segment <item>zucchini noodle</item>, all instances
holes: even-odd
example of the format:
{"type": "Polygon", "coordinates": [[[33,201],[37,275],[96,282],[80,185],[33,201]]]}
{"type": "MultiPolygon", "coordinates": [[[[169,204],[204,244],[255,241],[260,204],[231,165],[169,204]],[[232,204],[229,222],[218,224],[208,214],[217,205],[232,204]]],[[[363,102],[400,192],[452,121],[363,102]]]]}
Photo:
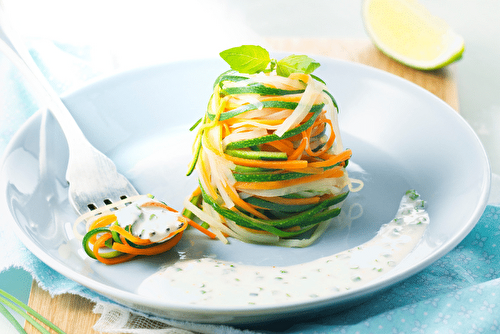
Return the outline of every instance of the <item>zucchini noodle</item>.
{"type": "Polygon", "coordinates": [[[268,73],[244,74],[231,70],[222,74],[217,80],[205,114],[197,125],[198,131],[193,147],[194,156],[188,175],[196,168],[199,178],[199,187],[184,201],[185,213],[203,222],[224,242],[230,237],[246,242],[278,245],[286,247],[305,247],[316,241],[327,228],[330,219],[340,214],[342,203],[350,192],[362,189],[362,180],[350,180],[345,169],[352,153],[350,149],[344,149],[339,128],[337,104],[324,83],[309,74],[293,73],[288,77],[278,76],[275,70],[268,73]]]}

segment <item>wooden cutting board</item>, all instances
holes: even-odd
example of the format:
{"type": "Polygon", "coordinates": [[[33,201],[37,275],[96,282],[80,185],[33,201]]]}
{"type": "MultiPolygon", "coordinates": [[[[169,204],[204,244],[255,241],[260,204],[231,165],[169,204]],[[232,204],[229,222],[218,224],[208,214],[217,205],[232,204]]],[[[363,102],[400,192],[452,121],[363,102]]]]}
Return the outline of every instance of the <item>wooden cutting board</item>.
{"type": "MultiPolygon", "coordinates": [[[[446,102],[453,108],[458,111],[459,105],[455,75],[456,69],[453,65],[441,70],[423,72],[409,68],[390,59],[376,49],[369,41],[363,40],[302,39],[270,38],[266,40],[268,49],[270,50],[311,55],[319,55],[361,63],[384,70],[413,82],[434,94],[446,102]]],[[[83,297],[69,294],[60,295],[52,298],[48,292],[40,288],[37,283],[33,282],[31,294],[29,300],[29,305],[69,334],[87,334],[98,333],[91,328],[100,317],[92,312],[94,304],[83,297]]],[[[25,327],[28,333],[38,333],[28,322],[25,327]]]]}

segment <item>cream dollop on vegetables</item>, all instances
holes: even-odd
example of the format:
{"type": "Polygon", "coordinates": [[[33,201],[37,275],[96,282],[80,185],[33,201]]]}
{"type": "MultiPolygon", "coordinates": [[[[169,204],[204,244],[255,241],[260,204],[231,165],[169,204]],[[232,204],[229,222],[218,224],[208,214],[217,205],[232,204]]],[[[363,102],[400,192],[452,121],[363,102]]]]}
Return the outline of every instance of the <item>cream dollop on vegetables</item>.
{"type": "Polygon", "coordinates": [[[183,226],[183,223],[178,220],[179,213],[173,212],[160,207],[140,206],[144,203],[151,200],[147,199],[142,201],[138,201],[124,208],[114,212],[117,218],[117,222],[120,226],[125,227],[131,225],[131,232],[133,235],[142,239],[148,239],[152,242],[158,242],[165,238],[171,233],[183,226]]]}
{"type": "Polygon", "coordinates": [[[401,201],[398,212],[392,221],[383,225],[375,237],[360,246],[306,263],[288,266],[257,266],[234,263],[208,258],[181,261],[158,272],[144,280],[137,290],[140,295],[163,300],[174,300],[194,304],[227,305],[235,306],[252,304],[261,305],[291,302],[330,296],[363,286],[389,272],[412,251],[421,239],[429,222],[429,217],[424,207],[424,202],[415,191],[408,191],[401,201]]]}

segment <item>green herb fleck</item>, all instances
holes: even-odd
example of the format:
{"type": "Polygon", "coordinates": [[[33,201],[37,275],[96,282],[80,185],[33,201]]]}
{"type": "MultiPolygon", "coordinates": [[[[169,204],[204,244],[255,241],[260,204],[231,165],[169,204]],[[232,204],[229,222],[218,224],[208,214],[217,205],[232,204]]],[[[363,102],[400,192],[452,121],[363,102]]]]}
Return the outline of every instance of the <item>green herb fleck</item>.
{"type": "Polygon", "coordinates": [[[406,192],[405,194],[412,200],[416,200],[419,196],[419,195],[415,190],[411,189],[407,191],[406,192]]]}
{"type": "Polygon", "coordinates": [[[402,224],[404,221],[404,219],[402,218],[394,218],[394,222],[397,224],[402,224]]]}

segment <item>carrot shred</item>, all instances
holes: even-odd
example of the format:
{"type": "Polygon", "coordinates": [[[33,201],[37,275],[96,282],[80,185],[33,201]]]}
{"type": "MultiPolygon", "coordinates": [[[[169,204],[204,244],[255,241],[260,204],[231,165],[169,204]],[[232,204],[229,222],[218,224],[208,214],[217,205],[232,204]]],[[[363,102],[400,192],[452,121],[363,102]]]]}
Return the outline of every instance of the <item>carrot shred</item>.
{"type": "Polygon", "coordinates": [[[113,225],[109,227],[110,231],[113,231],[118,233],[123,236],[128,240],[136,244],[141,245],[150,245],[154,242],[152,242],[148,239],[143,239],[135,236],[131,233],[127,231],[122,227],[118,225],[113,225]]]}
{"type": "Polygon", "coordinates": [[[299,205],[316,204],[320,202],[321,198],[318,196],[311,197],[305,198],[294,198],[276,197],[272,197],[254,196],[254,197],[262,199],[272,203],[288,205],[299,205]]]}
{"type": "Polygon", "coordinates": [[[196,229],[210,237],[211,239],[215,239],[216,238],[216,234],[215,234],[207,229],[206,229],[192,220],[184,216],[180,216],[179,219],[184,221],[191,226],[196,229]]]}
{"type": "Polygon", "coordinates": [[[331,156],[326,160],[318,162],[313,162],[309,163],[310,168],[311,167],[328,167],[347,160],[351,157],[352,153],[353,152],[349,149],[348,149],[336,155],[331,156]]]}
{"type": "Polygon", "coordinates": [[[165,209],[169,211],[177,213],[178,211],[163,203],[155,201],[150,201],[145,203],[144,203],[140,206],[143,207],[157,207],[165,209]]]}
{"type": "Polygon", "coordinates": [[[331,129],[331,132],[329,138],[327,142],[321,149],[316,152],[313,152],[310,147],[311,142],[310,144],[311,135],[310,135],[312,128],[311,128],[305,131],[308,132],[308,136],[306,136],[307,144],[305,148],[306,151],[309,156],[319,156],[324,153],[328,151],[331,147],[332,146],[335,139],[335,135],[333,130],[333,126],[331,121],[327,119],[326,118],[323,122],[329,125],[331,129]]]}
{"type": "MultiPolygon", "coordinates": [[[[303,138],[300,144],[296,150],[288,156],[288,160],[295,160],[300,159],[308,143],[308,140],[304,138],[303,138]]],[[[305,137],[305,134],[304,135],[305,137]]]]}
{"type": "Polygon", "coordinates": [[[93,252],[98,261],[105,264],[110,265],[126,262],[136,256],[135,254],[127,254],[121,255],[117,257],[111,258],[106,258],[102,257],[99,253],[99,249],[104,248],[105,246],[105,242],[113,237],[110,233],[106,233],[100,237],[96,242],[94,246],[93,252]]]}
{"type": "Polygon", "coordinates": [[[223,136],[224,137],[230,134],[231,132],[229,128],[229,125],[227,123],[223,122],[222,124],[223,136]]]}
{"type": "Polygon", "coordinates": [[[278,150],[279,151],[287,153],[287,155],[290,155],[294,153],[293,145],[292,147],[291,147],[285,144],[281,141],[273,141],[266,144],[278,150]]]}
{"type": "MultiPolygon", "coordinates": [[[[116,215],[112,214],[108,214],[110,215],[104,215],[95,220],[90,226],[88,230],[92,230],[98,228],[107,226],[113,223],[117,220],[116,215]]],[[[90,243],[93,244],[96,242],[97,236],[98,235],[93,235],[89,240],[90,243]]]]}
{"type": "Polygon", "coordinates": [[[294,148],[294,144],[288,139],[280,139],[279,142],[280,142],[284,145],[290,149],[293,149],[294,148]]]}
{"type": "Polygon", "coordinates": [[[233,202],[235,203],[235,205],[248,212],[260,218],[268,220],[269,218],[260,212],[258,211],[248,203],[242,200],[236,192],[230,187],[226,185],[224,188],[233,202]]]}
{"type": "MultiPolygon", "coordinates": [[[[110,231],[113,231],[118,233],[125,238],[135,244],[143,246],[147,245],[151,245],[155,243],[156,242],[152,242],[148,239],[143,239],[135,236],[131,233],[125,230],[125,229],[118,225],[113,225],[109,227],[110,231]]],[[[186,228],[188,224],[186,224],[188,223],[183,221],[183,226],[176,230],[172,232],[167,236],[164,239],[170,238],[177,234],[179,234],[186,228]]]]}
{"type": "Polygon", "coordinates": [[[201,195],[201,188],[198,186],[192,193],[190,199],[191,199],[196,196],[201,195]]]}
{"type": "Polygon", "coordinates": [[[271,168],[272,169],[276,168],[280,169],[298,169],[307,167],[308,162],[304,160],[295,160],[277,161],[273,161],[257,160],[240,158],[231,156],[224,154],[224,158],[235,163],[239,165],[251,167],[271,168]]]}
{"type": "Polygon", "coordinates": [[[116,215],[112,214],[108,214],[110,215],[104,215],[95,220],[90,226],[89,229],[90,230],[101,227],[107,226],[116,221],[117,220],[116,215]]]}
{"type": "Polygon", "coordinates": [[[130,246],[126,244],[116,243],[113,244],[112,248],[123,253],[137,255],[146,255],[150,256],[159,254],[167,251],[174,247],[180,240],[182,237],[183,232],[180,232],[170,239],[166,241],[155,246],[150,247],[146,248],[135,248],[130,246]]]}

